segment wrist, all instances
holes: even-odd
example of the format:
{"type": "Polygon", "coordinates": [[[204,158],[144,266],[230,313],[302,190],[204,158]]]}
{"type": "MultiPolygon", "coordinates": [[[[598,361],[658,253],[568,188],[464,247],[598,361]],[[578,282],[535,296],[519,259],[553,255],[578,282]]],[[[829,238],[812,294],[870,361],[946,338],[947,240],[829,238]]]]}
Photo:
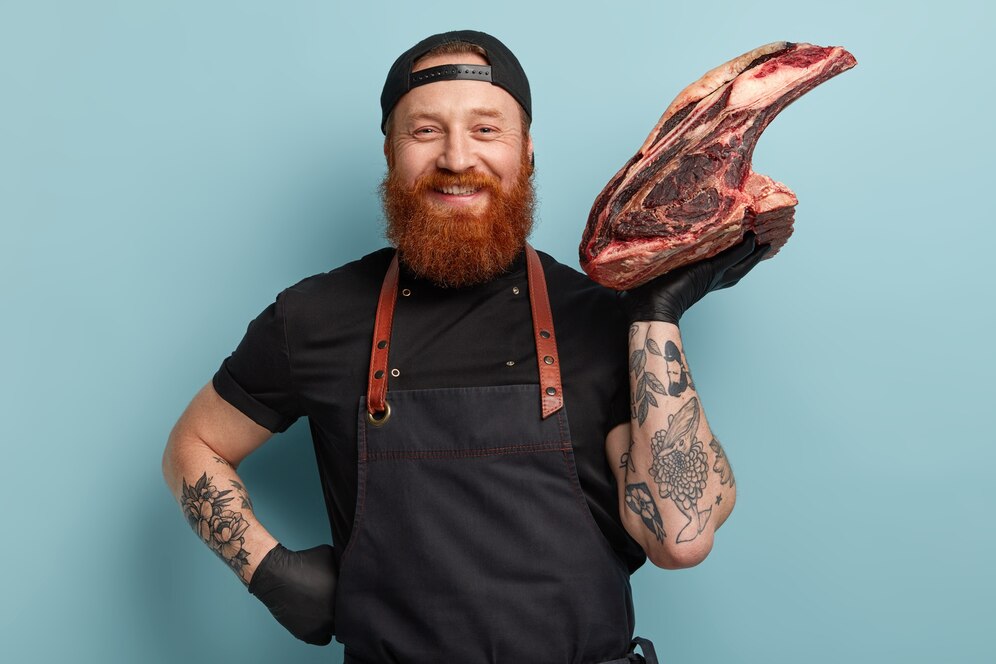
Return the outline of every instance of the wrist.
{"type": "Polygon", "coordinates": [[[672,338],[680,335],[680,328],[677,322],[664,321],[660,320],[637,320],[630,323],[631,329],[635,328],[638,333],[643,333],[635,335],[641,338],[648,332],[652,332],[665,338],[672,338]]]}
{"type": "Polygon", "coordinates": [[[285,559],[289,551],[278,542],[275,542],[274,546],[264,552],[252,572],[247,585],[248,590],[251,594],[255,595],[262,590],[262,586],[267,585],[270,570],[272,565],[278,564],[281,559],[285,559]]]}

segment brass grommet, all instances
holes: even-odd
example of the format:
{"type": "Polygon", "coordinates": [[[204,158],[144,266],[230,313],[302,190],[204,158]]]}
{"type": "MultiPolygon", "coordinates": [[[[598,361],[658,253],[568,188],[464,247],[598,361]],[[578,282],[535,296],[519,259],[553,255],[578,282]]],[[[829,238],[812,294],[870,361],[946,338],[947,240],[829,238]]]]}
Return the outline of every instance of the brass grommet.
{"type": "Polygon", "coordinates": [[[402,296],[407,297],[411,295],[411,290],[407,288],[403,288],[401,292],[402,296]]]}
{"type": "Polygon", "coordinates": [[[505,365],[510,367],[515,365],[515,361],[511,360],[510,360],[505,363],[505,365]]]}
{"type": "Polygon", "coordinates": [[[554,363],[554,359],[553,357],[548,355],[543,358],[544,363],[548,365],[552,365],[554,363]]]}
{"type": "Polygon", "coordinates": [[[368,423],[375,427],[379,427],[386,423],[391,415],[391,408],[389,403],[385,400],[385,409],[380,418],[375,417],[369,410],[366,415],[368,423]]]}
{"type": "Polygon", "coordinates": [[[519,287],[516,286],[512,288],[512,290],[513,294],[517,295],[521,292],[520,291],[519,287]]]}
{"type": "Polygon", "coordinates": [[[546,388],[546,394],[550,396],[555,396],[556,394],[556,389],[553,387],[550,387],[546,388]]]}
{"type": "Polygon", "coordinates": [[[399,377],[400,373],[399,369],[395,368],[390,371],[392,377],[399,377]]]}

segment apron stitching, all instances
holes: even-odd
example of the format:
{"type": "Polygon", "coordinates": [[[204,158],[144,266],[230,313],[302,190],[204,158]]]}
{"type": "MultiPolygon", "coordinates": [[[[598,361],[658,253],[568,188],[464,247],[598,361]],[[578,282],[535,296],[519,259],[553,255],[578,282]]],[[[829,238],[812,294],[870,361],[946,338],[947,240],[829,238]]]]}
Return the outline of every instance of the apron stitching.
{"type": "Polygon", "coordinates": [[[486,448],[474,450],[427,450],[421,451],[387,450],[367,454],[367,461],[418,459],[455,459],[473,457],[502,456],[550,451],[563,451],[563,441],[557,440],[527,445],[486,448]]]}
{"type": "MultiPolygon", "coordinates": [[[[558,413],[556,432],[549,425],[534,431],[543,441],[527,436],[510,440],[493,440],[501,435],[502,426],[490,436],[478,439],[478,445],[494,445],[480,449],[431,449],[427,450],[381,449],[383,445],[398,444],[394,437],[400,432],[393,427],[386,427],[392,431],[378,430],[368,430],[364,411],[370,409],[369,394],[366,403],[360,399],[357,462],[357,496],[353,527],[342,558],[341,575],[361,580],[356,584],[345,583],[340,586],[340,591],[348,590],[347,586],[358,585],[345,595],[360,600],[355,609],[346,610],[345,638],[365,644],[365,649],[378,652],[377,661],[399,662],[399,658],[395,650],[393,640],[377,634],[377,627],[390,625],[391,621],[404,620],[403,625],[397,635],[401,640],[398,645],[411,649],[411,645],[403,646],[407,639],[404,624],[411,624],[411,616],[405,615],[407,605],[417,606],[419,602],[410,600],[366,617],[371,619],[370,624],[365,625],[358,621],[365,617],[364,610],[377,609],[377,599],[383,595],[383,601],[391,601],[391,592],[397,589],[429,587],[419,583],[405,583],[409,579],[417,578],[405,573],[404,545],[397,550],[403,557],[396,561],[391,550],[383,551],[382,538],[393,543],[392,532],[405,530],[391,525],[391,519],[405,512],[405,508],[389,511],[386,522],[381,522],[384,505],[391,506],[392,502],[382,503],[381,494],[393,495],[393,487],[389,480],[393,473],[413,473],[423,481],[436,464],[415,465],[406,464],[370,466],[372,461],[410,460],[421,459],[442,461],[439,466],[460,466],[459,460],[483,457],[493,457],[495,464],[511,463],[514,468],[520,461],[503,462],[500,458],[515,455],[534,455],[539,464],[530,464],[523,475],[524,479],[529,478],[562,482],[565,477],[570,485],[570,492],[563,492],[558,486],[556,503],[544,517],[548,519],[556,518],[559,523],[551,526],[550,533],[556,533],[557,541],[583,540],[586,529],[597,538],[601,555],[594,551],[580,555],[570,555],[562,559],[564,563],[586,565],[585,569],[591,572],[590,589],[605,600],[614,603],[619,599],[627,600],[632,605],[628,574],[620,575],[618,588],[614,587],[616,573],[623,572],[623,565],[611,548],[594,519],[581,488],[574,459],[574,450],[564,404],[564,392],[559,375],[559,358],[551,368],[557,377],[555,391],[560,393],[553,399],[548,399],[545,393],[546,378],[552,372],[541,362],[546,348],[539,336],[550,340],[550,345],[554,345],[552,314],[545,291],[545,281],[542,267],[532,249],[528,247],[530,262],[526,265],[536,272],[532,263],[538,263],[538,279],[528,279],[531,312],[536,326],[535,293],[542,289],[544,297],[544,323],[550,327],[549,332],[541,334],[542,330],[536,329],[535,347],[540,378],[539,393],[541,403],[540,422],[554,412],[558,413]],[[557,471],[556,459],[541,454],[551,451],[559,451],[565,467],[564,471],[557,471]],[[370,502],[371,514],[367,517],[366,510],[368,498],[370,502]],[[373,551],[374,555],[369,555],[369,547],[382,547],[373,551]],[[587,524],[587,528],[576,521],[583,518],[587,524]],[[560,440],[551,439],[554,433],[558,433],[560,440]],[[375,587],[362,583],[365,578],[375,587]],[[610,559],[615,563],[605,568],[610,559]],[[522,438],[530,442],[521,445],[522,438]],[[623,598],[616,598],[621,590],[623,598]],[[584,512],[580,515],[576,514],[578,509],[584,512]],[[380,565],[386,560],[388,565],[380,565]],[[396,617],[392,611],[399,612],[396,617]]],[[[601,616],[596,622],[605,623],[605,630],[609,630],[621,618],[617,611],[609,611],[606,615],[595,611],[579,611],[578,616],[561,630],[555,630],[567,638],[592,621],[595,615],[601,616]]],[[[496,612],[486,603],[480,605],[463,591],[457,588],[457,600],[468,602],[469,611],[505,619],[508,625],[521,625],[521,616],[496,612]]],[[[411,641],[416,644],[429,644],[441,640],[448,632],[449,625],[437,625],[432,620],[423,621],[429,630],[425,636],[411,641]],[[441,626],[447,629],[437,634],[441,626]]],[[[438,425],[433,419],[420,418],[416,416],[411,434],[419,434],[419,440],[424,440],[422,434],[430,435],[438,425]]],[[[482,588],[501,580],[501,575],[489,574],[485,571],[482,575],[482,588]]],[[[373,396],[384,396],[386,392],[386,373],[379,378],[371,374],[369,381],[384,379],[376,384],[381,390],[373,396]]],[[[370,371],[376,369],[385,371],[388,360],[385,352],[377,357],[385,364],[374,367],[372,356],[370,371]]],[[[552,578],[568,577],[556,565],[548,570],[552,578]]],[[[579,647],[589,641],[583,630],[574,639],[579,647]]],[[[355,648],[346,648],[346,661],[360,660],[355,655],[355,648]]],[[[518,410],[523,408],[520,397],[512,393],[512,403],[518,410]]],[[[486,531],[474,540],[480,544],[489,543],[489,537],[486,531]]],[[[616,638],[606,631],[598,637],[607,642],[616,638]]],[[[447,434],[436,437],[436,443],[451,440],[447,434]]],[[[452,575],[439,576],[438,582],[445,585],[452,575]]],[[[628,624],[627,633],[632,633],[632,617],[624,622],[628,624]]],[[[587,603],[578,596],[579,607],[589,607],[587,603]]],[[[473,398],[472,405],[480,400],[474,392],[468,392],[473,398]]],[[[388,340],[391,332],[389,325],[383,337],[388,340]]],[[[493,648],[484,648],[490,652],[493,661],[496,652],[493,648]]],[[[418,521],[411,521],[405,526],[418,527],[418,521]]],[[[507,647],[513,650],[517,643],[509,641],[507,647]]],[[[429,394],[429,403],[440,397],[429,394]]],[[[556,351],[551,348],[551,355],[556,356],[556,351]]],[[[426,652],[419,661],[425,661],[426,652]]],[[[448,513],[448,509],[439,509],[444,513],[448,513]]],[[[367,659],[368,652],[363,655],[363,660],[367,659]]],[[[380,339],[375,337],[374,344],[378,343],[380,339]]],[[[437,526],[446,523],[438,520],[437,526]]],[[[381,312],[378,303],[378,319],[381,312]]],[[[391,303],[392,314],[395,302],[391,303]]],[[[535,497],[544,494],[529,494],[535,497]]],[[[523,625],[528,630],[532,625],[523,625]]],[[[621,630],[624,625],[615,625],[621,630]]],[[[410,427],[412,423],[408,423],[404,428],[410,427]]],[[[590,643],[584,649],[592,648],[590,643]]],[[[451,541],[442,536],[443,541],[451,541]]],[[[523,569],[533,569],[531,565],[523,569]]],[[[454,570],[461,571],[458,565],[454,570]]],[[[495,634],[500,634],[500,628],[495,634]]]]}

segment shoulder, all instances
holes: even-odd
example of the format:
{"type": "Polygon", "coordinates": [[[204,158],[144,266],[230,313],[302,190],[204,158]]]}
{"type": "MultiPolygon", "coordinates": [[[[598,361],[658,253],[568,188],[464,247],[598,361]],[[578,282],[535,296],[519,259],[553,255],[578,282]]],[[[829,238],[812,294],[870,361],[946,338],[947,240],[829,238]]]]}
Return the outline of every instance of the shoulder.
{"type": "Polygon", "coordinates": [[[542,263],[551,300],[566,300],[574,304],[581,302],[587,302],[598,308],[617,308],[618,295],[616,291],[602,286],[583,273],[558,261],[550,255],[543,252],[537,251],[542,263]]]}
{"type": "Polygon", "coordinates": [[[356,260],[345,264],[327,272],[316,274],[305,278],[281,292],[278,297],[289,314],[313,309],[317,306],[334,305],[338,308],[350,306],[358,300],[362,301],[377,296],[390,261],[394,254],[394,248],[383,248],[356,260]]]}
{"type": "Polygon", "coordinates": [[[602,286],[583,273],[559,262],[545,253],[538,252],[543,266],[559,341],[583,344],[588,348],[608,348],[625,341],[628,326],[616,291],[602,286]]]}

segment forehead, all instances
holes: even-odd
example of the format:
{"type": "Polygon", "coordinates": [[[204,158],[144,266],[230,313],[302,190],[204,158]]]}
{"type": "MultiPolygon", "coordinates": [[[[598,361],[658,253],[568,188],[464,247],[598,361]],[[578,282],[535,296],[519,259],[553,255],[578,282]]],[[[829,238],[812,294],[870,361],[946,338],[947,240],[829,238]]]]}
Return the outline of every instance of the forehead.
{"type": "MultiPolygon", "coordinates": [[[[430,115],[448,119],[456,119],[461,116],[474,115],[489,115],[502,118],[515,125],[521,124],[518,102],[502,88],[484,81],[464,80],[448,80],[425,84],[411,90],[400,99],[395,109],[396,119],[403,122],[417,116],[430,115]]],[[[489,64],[484,57],[475,53],[433,55],[420,60],[413,66],[413,72],[447,64],[489,64]]]]}
{"type": "Polygon", "coordinates": [[[425,57],[418,59],[412,68],[413,72],[429,68],[446,64],[479,64],[486,65],[490,63],[481,55],[476,53],[468,52],[467,53],[449,54],[442,54],[425,57]]]}

